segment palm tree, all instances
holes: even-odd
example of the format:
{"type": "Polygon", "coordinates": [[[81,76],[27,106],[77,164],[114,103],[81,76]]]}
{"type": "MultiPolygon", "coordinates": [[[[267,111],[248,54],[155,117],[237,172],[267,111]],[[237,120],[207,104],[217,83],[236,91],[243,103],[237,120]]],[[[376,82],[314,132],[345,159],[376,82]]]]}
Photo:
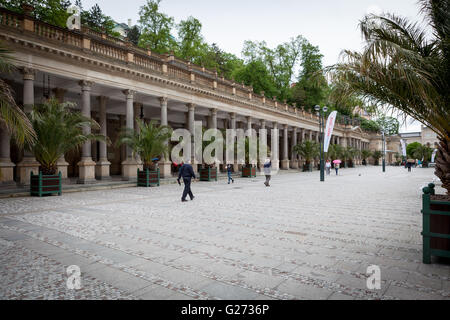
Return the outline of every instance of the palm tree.
{"type": "Polygon", "coordinates": [[[318,143],[313,141],[307,140],[298,145],[294,146],[293,151],[304,159],[305,159],[305,164],[309,171],[311,172],[312,170],[312,166],[311,161],[315,158],[319,156],[320,152],[320,147],[318,143]]]}
{"type": "Polygon", "coordinates": [[[341,88],[344,95],[357,95],[379,106],[387,105],[419,121],[437,133],[439,139],[438,154],[435,174],[441,179],[443,188],[450,194],[450,114],[449,99],[450,89],[449,85],[450,73],[450,2],[446,0],[420,0],[421,11],[425,16],[432,32],[431,38],[419,24],[393,14],[368,15],[361,21],[360,26],[366,45],[362,52],[344,51],[342,62],[328,69],[333,79],[341,88]]]}
{"type": "Polygon", "coordinates": [[[382,156],[382,152],[377,150],[372,153],[372,156],[374,160],[374,164],[378,166],[379,164],[379,160],[382,156]]]}
{"type": "Polygon", "coordinates": [[[31,143],[27,144],[27,149],[31,150],[41,166],[41,170],[44,175],[54,175],[57,171],[57,161],[66,153],[78,149],[85,143],[92,140],[100,140],[105,141],[106,137],[100,135],[83,133],[83,127],[88,126],[92,128],[98,128],[99,126],[95,121],[84,116],[79,112],[71,111],[74,105],[70,103],[60,103],[55,99],[51,99],[41,105],[34,106],[32,111],[29,116],[30,120],[36,134],[36,139],[31,143]]]}
{"type": "Polygon", "coordinates": [[[367,159],[372,156],[372,152],[369,150],[365,149],[361,151],[361,155],[363,160],[365,164],[366,166],[367,164],[367,159]]]}
{"type": "Polygon", "coordinates": [[[172,129],[167,126],[161,126],[157,125],[156,121],[151,121],[147,124],[140,119],[136,119],[137,126],[137,130],[127,128],[123,129],[118,138],[117,145],[121,145],[124,144],[130,147],[133,153],[133,156],[139,155],[143,163],[144,170],[149,169],[154,169],[154,163],[153,159],[164,156],[167,160],[170,148],[167,142],[170,138],[172,134],[172,129]]]}
{"type": "MultiPolygon", "coordinates": [[[[16,103],[14,97],[12,89],[4,80],[0,79],[0,126],[3,122],[7,129],[13,136],[17,145],[22,146],[26,143],[32,143],[36,136],[32,126],[29,120],[25,114],[16,103]]],[[[5,73],[9,73],[13,71],[14,67],[11,63],[12,59],[10,55],[12,53],[0,44],[0,72],[5,73]]]]}
{"type": "Polygon", "coordinates": [[[431,160],[432,152],[433,154],[433,149],[425,145],[419,145],[414,151],[413,156],[415,159],[422,160],[423,158],[423,167],[427,167],[428,162],[431,160]]]}

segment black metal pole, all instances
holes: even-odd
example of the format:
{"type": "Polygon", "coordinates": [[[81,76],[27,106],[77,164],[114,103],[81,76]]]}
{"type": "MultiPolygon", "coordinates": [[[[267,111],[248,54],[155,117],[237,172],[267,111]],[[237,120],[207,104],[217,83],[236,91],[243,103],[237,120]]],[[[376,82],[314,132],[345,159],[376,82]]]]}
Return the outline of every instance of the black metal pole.
{"type": "Polygon", "coordinates": [[[386,168],[385,164],[386,164],[385,158],[386,150],[385,140],[385,136],[383,133],[383,158],[382,167],[383,173],[386,172],[386,168]]]}
{"type": "Polygon", "coordinates": [[[325,181],[324,166],[324,119],[324,115],[321,109],[319,119],[320,140],[320,181],[323,182],[325,181]]]}

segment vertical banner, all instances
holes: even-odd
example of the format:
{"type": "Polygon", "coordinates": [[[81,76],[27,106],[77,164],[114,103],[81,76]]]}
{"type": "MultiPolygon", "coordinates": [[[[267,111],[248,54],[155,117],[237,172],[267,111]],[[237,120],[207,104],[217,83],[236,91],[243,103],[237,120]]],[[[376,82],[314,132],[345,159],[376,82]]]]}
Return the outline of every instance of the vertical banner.
{"type": "Polygon", "coordinates": [[[407,156],[406,149],[406,145],[404,140],[402,139],[399,141],[401,142],[402,152],[403,157],[406,157],[407,156]]]}
{"type": "Polygon", "coordinates": [[[434,163],[435,163],[435,159],[438,149],[434,149],[433,153],[432,154],[431,162],[434,163]]]}
{"type": "Polygon", "coordinates": [[[324,146],[324,151],[325,153],[329,151],[328,150],[330,144],[332,133],[333,132],[336,119],[337,115],[337,111],[333,111],[328,117],[325,131],[324,146]]]}

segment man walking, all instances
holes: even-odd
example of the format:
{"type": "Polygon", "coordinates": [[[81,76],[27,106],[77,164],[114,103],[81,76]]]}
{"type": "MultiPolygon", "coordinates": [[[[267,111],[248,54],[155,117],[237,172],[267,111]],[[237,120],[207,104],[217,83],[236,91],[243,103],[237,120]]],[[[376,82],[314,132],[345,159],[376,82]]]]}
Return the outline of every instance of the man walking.
{"type": "Polygon", "coordinates": [[[228,180],[228,184],[230,184],[230,180],[233,184],[234,183],[234,179],[232,177],[232,166],[231,164],[227,164],[227,168],[228,180]]]}
{"type": "Polygon", "coordinates": [[[187,202],[186,197],[188,195],[189,195],[191,200],[194,200],[194,195],[192,194],[191,187],[191,179],[193,178],[195,179],[196,177],[192,167],[189,163],[186,163],[181,166],[179,173],[178,179],[178,183],[181,184],[179,179],[183,178],[184,185],[185,185],[181,201],[183,202],[187,202]]]}
{"type": "Polygon", "coordinates": [[[264,172],[266,179],[267,180],[263,183],[267,186],[265,187],[270,187],[271,173],[271,160],[268,158],[267,158],[264,164],[264,172]]]}

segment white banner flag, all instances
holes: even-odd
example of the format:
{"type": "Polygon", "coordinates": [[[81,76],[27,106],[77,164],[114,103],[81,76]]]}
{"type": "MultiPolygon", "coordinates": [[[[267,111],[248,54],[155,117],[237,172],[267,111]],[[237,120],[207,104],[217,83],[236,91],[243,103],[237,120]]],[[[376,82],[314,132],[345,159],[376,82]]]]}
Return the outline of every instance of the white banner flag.
{"type": "Polygon", "coordinates": [[[404,140],[402,139],[400,140],[402,149],[402,154],[405,158],[407,156],[406,149],[406,145],[404,140]]]}
{"type": "Polygon", "coordinates": [[[438,149],[434,149],[433,154],[432,152],[432,157],[431,162],[434,163],[435,161],[435,159],[438,149]]]}
{"type": "Polygon", "coordinates": [[[337,115],[337,111],[333,111],[328,117],[325,131],[324,148],[324,153],[328,152],[328,149],[330,144],[332,133],[333,132],[336,119],[337,115]]]}

